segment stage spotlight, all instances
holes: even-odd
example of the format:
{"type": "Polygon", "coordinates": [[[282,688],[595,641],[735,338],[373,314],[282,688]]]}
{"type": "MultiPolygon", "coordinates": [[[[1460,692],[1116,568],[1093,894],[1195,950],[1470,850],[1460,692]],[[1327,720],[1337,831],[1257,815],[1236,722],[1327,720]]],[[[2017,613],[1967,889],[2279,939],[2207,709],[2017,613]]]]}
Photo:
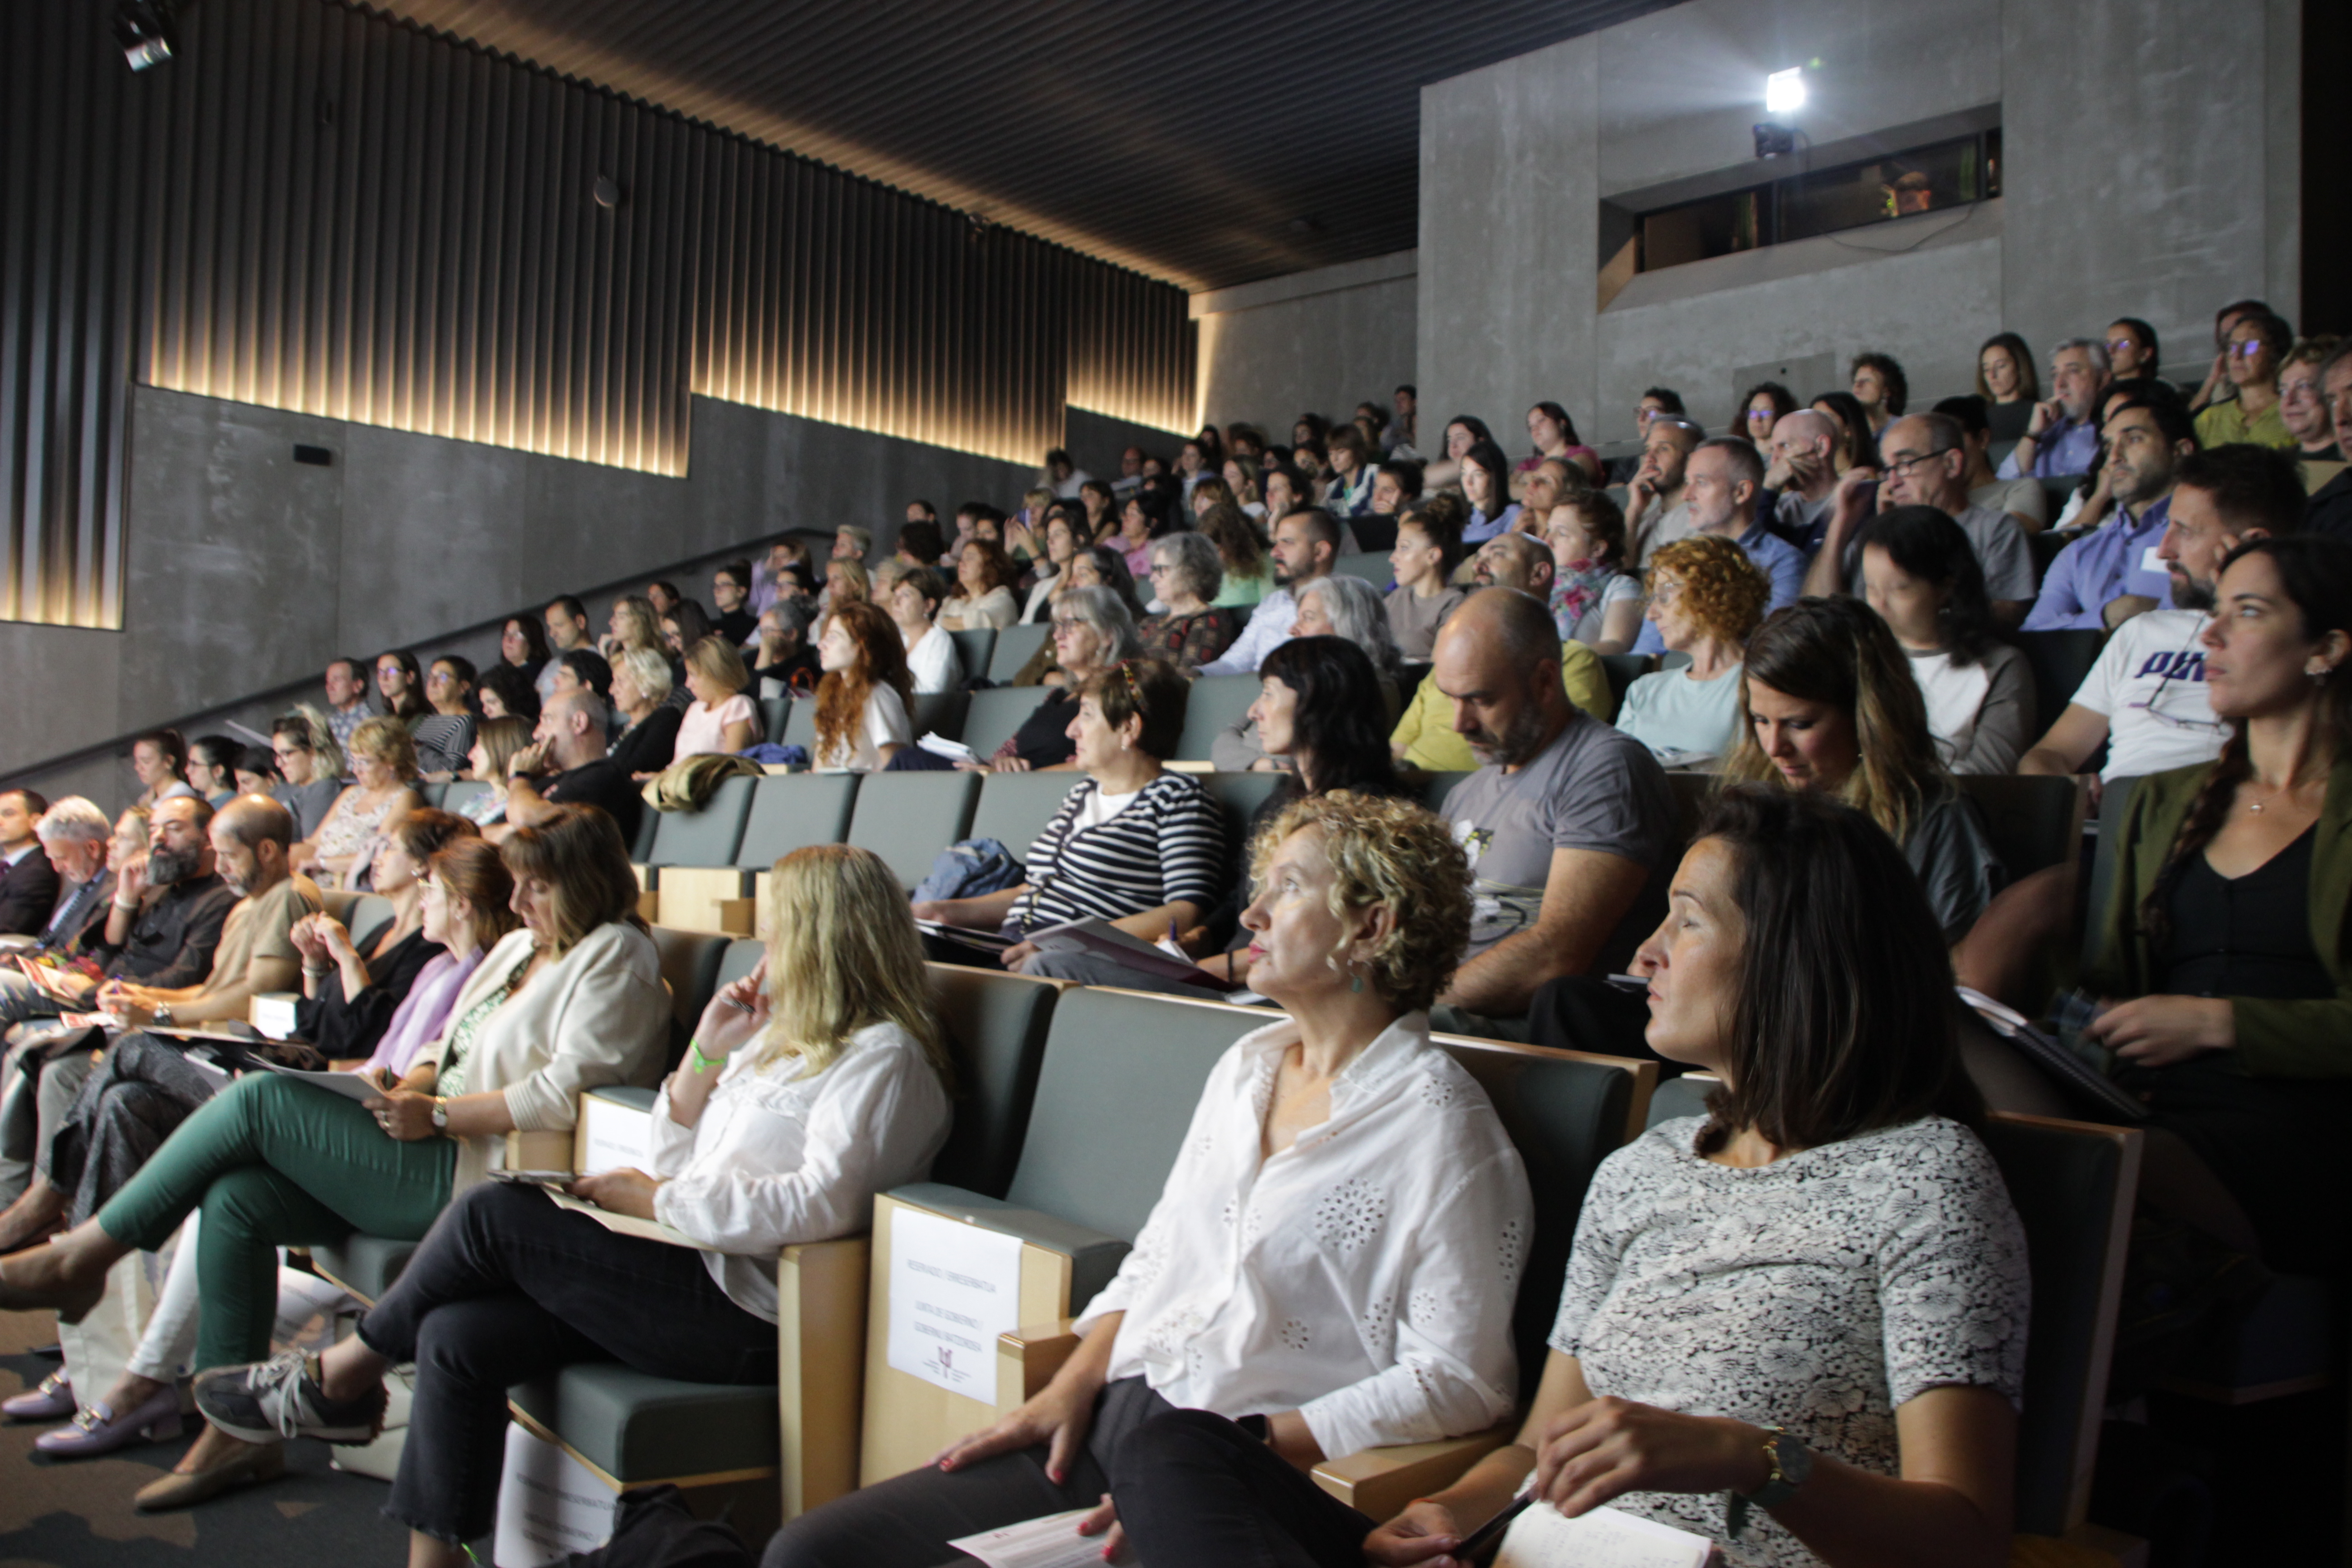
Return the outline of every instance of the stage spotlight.
{"type": "Polygon", "coordinates": [[[1766,106],[1768,113],[1777,116],[1791,115],[1805,105],[1807,94],[1801,68],[1792,68],[1771,73],[1766,79],[1766,106]]]}
{"type": "Polygon", "coordinates": [[[132,70],[144,70],[171,58],[175,52],[178,8],[171,0],[121,0],[114,25],[114,36],[132,70]]]}

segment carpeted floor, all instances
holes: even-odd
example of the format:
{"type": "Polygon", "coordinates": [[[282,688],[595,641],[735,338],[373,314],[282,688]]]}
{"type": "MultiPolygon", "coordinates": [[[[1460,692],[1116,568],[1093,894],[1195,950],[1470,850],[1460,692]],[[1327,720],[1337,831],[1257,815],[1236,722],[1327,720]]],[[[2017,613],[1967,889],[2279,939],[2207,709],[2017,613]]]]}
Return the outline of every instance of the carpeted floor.
{"type": "MultiPolygon", "coordinates": [[[[131,1497],[184,1453],[188,1440],[133,1447],[89,1461],[53,1462],[34,1453],[33,1440],[42,1426],[0,1425],[0,1568],[253,1568],[258,1564],[331,1564],[333,1568],[396,1568],[406,1560],[406,1534],[378,1513],[388,1489],[384,1483],[329,1469],[330,1447],[315,1441],[290,1444],[285,1478],[228,1496],[197,1510],[146,1516],[132,1511],[131,1497]]],[[[31,1388],[56,1368],[56,1362],[28,1353],[56,1338],[50,1314],[0,1313],[0,1398],[31,1388]]]]}

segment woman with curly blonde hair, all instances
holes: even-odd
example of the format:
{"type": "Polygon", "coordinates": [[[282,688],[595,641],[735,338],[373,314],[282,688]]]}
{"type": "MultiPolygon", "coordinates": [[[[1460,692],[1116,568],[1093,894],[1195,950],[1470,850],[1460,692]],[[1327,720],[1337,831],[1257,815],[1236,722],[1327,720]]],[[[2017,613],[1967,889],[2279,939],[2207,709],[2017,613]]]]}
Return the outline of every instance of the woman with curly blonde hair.
{"type": "Polygon", "coordinates": [[[1832,796],[1865,814],[1903,848],[1950,942],[1964,936],[2008,878],[1977,805],[1956,787],[1940,756],[1908,658],[1886,623],[1861,599],[1809,597],[1770,615],[1749,640],[1742,672],[1747,725],[1722,770],[1724,782],[1761,782],[1832,796]]]}
{"type": "Polygon", "coordinates": [[[948,1557],[950,1539],[1063,1508],[1091,1510],[1076,1528],[1121,1557],[1114,1495],[1143,1506],[1185,1462],[1190,1443],[1244,1441],[1305,1473],[1326,1456],[1486,1429],[1510,1412],[1517,1378],[1510,1317],[1533,1221],[1527,1175],[1489,1100],[1468,1073],[1432,1042],[1425,1011],[1468,945],[1470,868],[1447,824],[1420,806],[1339,792],[1299,801],[1260,840],[1258,893],[1243,918],[1253,934],[1251,982],[1288,1016],[1238,1039],[1212,1071],[1160,1196],[1119,1272],[1077,1315],[1081,1345],[1036,1396],[926,1466],[802,1514],[772,1541],[765,1568],[840,1563],[919,1568],[948,1557]]]}
{"type": "Polygon", "coordinates": [[[1722,756],[1731,749],[1741,726],[1741,661],[1745,644],[1761,620],[1770,596],[1770,582],[1733,541],[1717,535],[1700,534],[1676,542],[1653,553],[1650,569],[1650,599],[1644,616],[1656,625],[1666,649],[1689,655],[1688,667],[1641,676],[1628,689],[1615,723],[1660,755],[1722,756]]]}

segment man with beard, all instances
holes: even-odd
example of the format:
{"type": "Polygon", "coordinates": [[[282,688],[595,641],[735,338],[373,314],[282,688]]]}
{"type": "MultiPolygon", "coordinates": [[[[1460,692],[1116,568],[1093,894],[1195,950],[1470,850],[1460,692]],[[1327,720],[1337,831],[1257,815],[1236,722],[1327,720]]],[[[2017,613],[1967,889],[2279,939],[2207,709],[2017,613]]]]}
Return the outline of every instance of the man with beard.
{"type": "MultiPolygon", "coordinates": [[[[151,842],[146,876],[169,875],[174,886],[203,862],[235,901],[226,913],[209,972],[194,984],[169,987],[110,977],[96,993],[99,1008],[121,1018],[133,1031],[214,1023],[244,1017],[256,993],[295,989],[300,978],[300,956],[289,935],[293,923],[324,906],[315,883],[288,868],[294,821],[283,805],[266,795],[233,797],[207,822],[205,853],[192,854],[184,832],[173,832],[168,842],[151,842]]],[[[22,1197],[0,1216],[0,1253],[37,1242],[63,1215],[74,1181],[64,1177],[53,1182],[50,1163],[56,1134],[81,1098],[95,1066],[91,1054],[78,1048],[49,1063],[40,1074],[35,1148],[43,1153],[40,1171],[22,1197]]],[[[138,1158],[210,1093],[215,1080],[183,1064],[177,1049],[145,1040],[134,1031],[111,1047],[103,1077],[126,1079],[136,1077],[163,1088],[143,1106],[147,1137],[138,1158]],[[151,1058],[163,1074],[131,1069],[125,1053],[151,1058]]],[[[80,1150],[76,1149],[74,1177],[79,1175],[80,1150]]],[[[112,1180],[126,1179],[129,1170],[116,1169],[112,1180]]]]}
{"type": "MultiPolygon", "coordinates": [[[[200,984],[209,975],[236,894],[216,872],[207,833],[215,813],[202,799],[181,795],[157,804],[150,816],[148,855],[126,860],[117,872],[111,909],[102,928],[84,942],[83,952],[101,964],[105,983],[128,980],[163,990],[200,984]]],[[[0,1086],[0,1197],[13,1199],[23,1190],[39,1139],[37,1087],[46,1089],[47,1102],[61,1113],[91,1069],[89,1051],[71,1051],[44,1063],[50,1052],[25,1036],[37,1031],[45,1042],[58,1032],[55,1025],[33,1025],[29,1030],[11,1029],[5,1086],[0,1086]]],[[[44,971],[38,983],[25,973],[0,973],[0,1025],[17,1026],[93,1007],[101,981],[72,971],[44,971]]]]}
{"type": "Polygon", "coordinates": [[[2095,416],[2112,377],[2105,343],[2080,337],[2061,343],[2053,352],[2051,360],[2053,397],[2035,405],[2025,433],[1998,469],[1998,478],[2010,480],[2029,474],[2041,479],[2089,472],[2098,453],[2099,431],[2095,416]]]}
{"type": "Polygon", "coordinates": [[[2294,460],[2284,451],[2231,444],[2186,457],[2179,465],[2165,531],[2156,552],[2168,572],[2173,609],[2154,609],[2123,622],[2063,713],[2018,766],[2021,774],[2071,775],[2080,771],[2103,740],[2110,745],[2103,779],[2129,778],[2210,761],[2219,754],[2228,727],[2214,718],[2207,691],[2202,633],[2214,605],[2222,561],[2242,542],[2300,531],[2305,501],[2294,460]]]}
{"type": "Polygon", "coordinates": [[[1454,727],[1481,765],[1448,793],[1443,811],[1468,856],[1475,882],[1471,943],[1433,1021],[1436,1028],[1509,1038],[1526,1038],[1525,1015],[1540,987],[1558,978],[1622,971],[1659,917],[1675,813],[1664,773],[1647,747],[1570,705],[1560,684],[1561,641],[1543,603],[1517,590],[1488,587],[1467,598],[1440,634],[1429,680],[1454,707],[1454,727]]]}
{"type": "Polygon", "coordinates": [[[2176,475],[2181,460],[2198,450],[2193,427],[2184,407],[2173,401],[2132,398],[2109,412],[2105,431],[2109,490],[2116,504],[2113,516],[2063,549],[2048,568],[2040,595],[2023,624],[2023,630],[2113,629],[2129,617],[2169,604],[2170,576],[2157,553],[2168,525],[2176,475]]]}
{"type": "Polygon", "coordinates": [[[1297,616],[1297,593],[1310,582],[1330,574],[1339,552],[1339,528],[1333,517],[1324,510],[1301,507],[1286,513],[1275,525],[1270,553],[1276,588],[1258,604],[1244,631],[1219,659],[1200,667],[1200,676],[1254,675],[1267,654],[1288,640],[1297,616]]]}

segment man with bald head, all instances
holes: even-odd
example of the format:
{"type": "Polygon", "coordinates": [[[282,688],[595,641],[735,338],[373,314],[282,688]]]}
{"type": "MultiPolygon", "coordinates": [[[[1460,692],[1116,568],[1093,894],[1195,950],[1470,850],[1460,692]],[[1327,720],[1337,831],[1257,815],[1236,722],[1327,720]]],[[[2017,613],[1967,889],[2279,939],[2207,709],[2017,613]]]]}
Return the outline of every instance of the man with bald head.
{"type": "Polygon", "coordinates": [[[1560,682],[1561,643],[1545,604],[1523,592],[1485,588],[1467,598],[1440,633],[1429,680],[1453,710],[1454,726],[1480,766],[1448,794],[1443,812],[1468,856],[1475,885],[1469,952],[1444,997],[1444,1028],[1510,1038],[1526,1038],[1525,1016],[1538,990],[1556,977],[1621,971],[1654,923],[1663,874],[1675,814],[1663,772],[1644,746],[1570,704],[1560,682]]]}
{"type": "MultiPolygon", "coordinates": [[[[1557,567],[1549,548],[1533,534],[1513,531],[1496,535],[1481,544],[1473,558],[1473,580],[1478,587],[1503,587],[1516,589],[1549,605],[1557,567]]],[[[1549,517],[1549,510],[1536,516],[1549,517]]]]}
{"type": "Polygon", "coordinates": [[[1829,528],[1804,582],[1806,595],[1825,595],[1860,592],[1864,524],[1874,512],[1912,505],[1931,506],[1950,515],[1968,536],[1982,571],[1996,621],[2007,628],[2019,626],[2038,589],[2031,551],[2017,518],[2004,511],[1969,503],[1967,453],[1961,426],[1948,416],[1923,413],[1895,420],[1879,437],[1885,478],[1874,486],[1856,477],[1868,471],[1853,469],[1840,485],[1829,528]]]}
{"type": "Polygon", "coordinates": [[[610,758],[607,741],[608,710],[600,694],[584,687],[560,690],[544,705],[532,744],[509,759],[507,821],[485,830],[485,837],[499,843],[514,826],[533,826],[554,816],[559,805],[592,805],[613,816],[625,841],[635,838],[644,810],[642,795],[627,773],[610,758]]]}
{"type": "Polygon", "coordinates": [[[1817,548],[1827,525],[1838,482],[1834,457],[1839,428],[1825,414],[1808,408],[1782,416],[1772,426],[1765,486],[1777,496],[1767,517],[1778,533],[1809,553],[1817,548]]]}

